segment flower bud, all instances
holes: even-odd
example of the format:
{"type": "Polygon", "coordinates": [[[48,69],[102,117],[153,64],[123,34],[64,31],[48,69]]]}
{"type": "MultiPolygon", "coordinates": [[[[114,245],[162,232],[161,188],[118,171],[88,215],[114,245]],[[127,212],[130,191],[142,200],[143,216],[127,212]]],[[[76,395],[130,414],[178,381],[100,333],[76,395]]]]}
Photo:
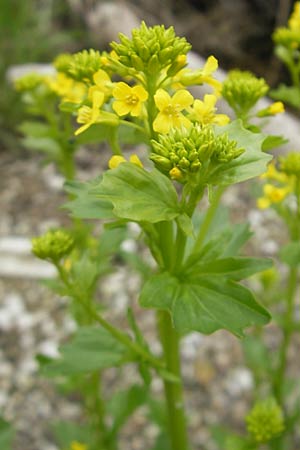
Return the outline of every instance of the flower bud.
{"type": "Polygon", "coordinates": [[[60,261],[64,257],[70,253],[73,248],[74,244],[74,240],[69,233],[61,229],[56,230],[50,230],[45,234],[39,237],[32,238],[32,251],[38,258],[48,260],[55,263],[60,261]]]}
{"type": "Polygon", "coordinates": [[[280,407],[273,398],[271,398],[266,400],[256,403],[246,418],[247,428],[248,432],[253,436],[256,442],[260,443],[264,443],[269,441],[283,432],[284,428],[284,422],[283,415],[282,411],[280,407]]]}

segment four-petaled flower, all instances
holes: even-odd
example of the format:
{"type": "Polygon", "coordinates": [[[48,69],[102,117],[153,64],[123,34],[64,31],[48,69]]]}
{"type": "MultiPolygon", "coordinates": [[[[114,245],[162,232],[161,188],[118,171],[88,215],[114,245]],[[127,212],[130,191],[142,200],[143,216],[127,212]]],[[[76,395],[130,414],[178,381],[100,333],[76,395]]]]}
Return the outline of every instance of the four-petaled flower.
{"type": "Polygon", "coordinates": [[[173,126],[177,128],[182,126],[188,128],[191,126],[191,122],[180,112],[187,108],[192,104],[194,100],[192,95],[186,90],[179,90],[171,97],[164,89],[159,89],[154,96],[155,103],[159,111],[159,112],[153,123],[153,128],[155,132],[162,133],[168,133],[173,126]]]}
{"type": "Polygon", "coordinates": [[[202,125],[214,124],[221,125],[226,125],[230,120],[228,116],[224,114],[216,114],[216,109],[215,105],[217,100],[216,96],[212,94],[206,94],[203,101],[196,99],[193,105],[192,114],[192,119],[198,122],[202,125]]]}
{"type": "Polygon", "coordinates": [[[143,103],[147,100],[148,96],[147,92],[141,85],[137,85],[132,87],[123,82],[118,82],[115,86],[113,90],[113,95],[116,99],[112,106],[113,108],[119,116],[123,116],[129,114],[135,117],[141,115],[143,103]]]}

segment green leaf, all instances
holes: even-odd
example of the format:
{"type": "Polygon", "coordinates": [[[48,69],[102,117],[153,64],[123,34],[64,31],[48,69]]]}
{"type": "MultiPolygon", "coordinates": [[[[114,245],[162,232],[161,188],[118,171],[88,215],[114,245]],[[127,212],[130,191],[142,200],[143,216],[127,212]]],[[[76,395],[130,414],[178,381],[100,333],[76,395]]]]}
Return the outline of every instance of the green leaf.
{"type": "Polygon", "coordinates": [[[14,436],[15,432],[13,428],[10,423],[6,422],[5,420],[0,417],[0,446],[1,450],[12,450],[14,436]]]}
{"type": "Polygon", "coordinates": [[[267,269],[272,266],[272,261],[267,259],[257,258],[235,257],[228,257],[230,258],[214,259],[210,261],[202,262],[202,260],[188,268],[185,272],[187,274],[191,277],[204,277],[212,275],[221,275],[236,281],[246,278],[256,273],[267,269]]]}
{"type": "Polygon", "coordinates": [[[146,402],[147,398],[147,390],[144,386],[134,385],[127,390],[119,391],[114,395],[110,401],[107,406],[107,412],[112,416],[113,420],[113,424],[110,433],[111,435],[115,436],[123,425],[124,425],[127,419],[133,414],[135,410],[146,402]]]}
{"type": "Polygon", "coordinates": [[[126,347],[121,344],[114,338],[105,329],[97,327],[82,327],[77,332],[70,343],[62,346],[60,350],[61,358],[46,365],[41,369],[42,374],[49,376],[65,375],[65,376],[91,372],[100,369],[117,366],[132,359],[128,352],[126,347]]]}
{"type": "Polygon", "coordinates": [[[270,91],[269,94],[274,100],[280,100],[298,109],[300,106],[300,89],[297,87],[291,86],[287,86],[283,84],[280,84],[278,88],[270,91]]]}
{"type": "Polygon", "coordinates": [[[76,181],[67,181],[64,186],[66,191],[74,196],[75,199],[65,204],[64,208],[70,210],[73,217],[87,219],[111,219],[115,217],[112,211],[113,208],[112,203],[106,200],[98,198],[94,189],[100,184],[100,177],[93,180],[85,183],[83,183],[76,181]]]}
{"type": "Polygon", "coordinates": [[[30,150],[40,151],[45,153],[49,155],[52,159],[56,159],[59,158],[61,152],[61,148],[58,142],[54,139],[50,137],[36,137],[28,136],[21,140],[24,147],[30,150]]]}
{"type": "Polygon", "coordinates": [[[264,151],[268,151],[280,146],[284,145],[284,144],[288,143],[288,139],[284,138],[284,136],[278,135],[268,135],[264,140],[262,146],[262,150],[264,151]]]}
{"type": "Polygon", "coordinates": [[[36,138],[45,137],[49,137],[51,134],[51,127],[48,125],[44,123],[35,121],[24,121],[18,128],[23,134],[32,137],[36,138]]]}
{"type": "Polygon", "coordinates": [[[279,253],[280,260],[291,267],[296,268],[300,263],[300,242],[296,241],[292,241],[287,244],[281,248],[280,255],[279,253]]]}
{"type": "Polygon", "coordinates": [[[211,433],[214,440],[218,445],[220,450],[257,450],[257,444],[249,441],[247,437],[240,436],[225,428],[220,426],[213,426],[211,429],[211,433]]]}
{"type": "Polygon", "coordinates": [[[252,294],[247,288],[223,277],[208,276],[204,278],[192,279],[184,275],[182,281],[166,273],[154,276],[144,284],[140,297],[141,306],[166,310],[170,310],[175,328],[181,333],[196,331],[208,334],[223,328],[238,336],[243,336],[243,329],[252,325],[262,325],[268,322],[270,317],[267,311],[257,303],[252,294]]]}
{"type": "Polygon", "coordinates": [[[262,375],[267,373],[271,371],[272,369],[270,358],[268,351],[261,338],[259,337],[248,335],[242,342],[246,363],[251,370],[255,373],[259,373],[262,375]]]}
{"type": "Polygon", "coordinates": [[[88,444],[92,443],[92,431],[89,426],[82,423],[76,423],[65,421],[60,421],[58,422],[54,422],[51,427],[56,441],[58,445],[59,445],[61,449],[68,449],[71,447],[71,443],[74,441],[84,444],[88,444]]]}
{"type": "Polygon", "coordinates": [[[209,175],[209,183],[215,185],[220,185],[225,186],[245,181],[261,174],[265,172],[267,164],[273,157],[263,152],[262,151],[262,145],[265,138],[263,134],[250,132],[243,127],[241,121],[237,120],[232,122],[226,126],[216,128],[216,133],[222,133],[226,132],[231,139],[236,141],[239,147],[246,150],[242,155],[228,163],[225,163],[217,166],[215,170],[209,175]]]}
{"type": "Polygon", "coordinates": [[[193,223],[191,219],[188,215],[184,213],[179,215],[176,220],[177,220],[179,226],[184,233],[188,236],[194,236],[194,230],[193,223]]]}
{"type": "Polygon", "coordinates": [[[103,175],[103,179],[99,187],[95,192],[100,198],[110,202],[114,205],[113,212],[117,217],[134,221],[141,222],[146,221],[152,223],[171,220],[175,218],[180,214],[176,190],[173,186],[172,182],[165,176],[155,169],[149,172],[131,163],[122,163],[116,169],[110,170],[103,175]]]}

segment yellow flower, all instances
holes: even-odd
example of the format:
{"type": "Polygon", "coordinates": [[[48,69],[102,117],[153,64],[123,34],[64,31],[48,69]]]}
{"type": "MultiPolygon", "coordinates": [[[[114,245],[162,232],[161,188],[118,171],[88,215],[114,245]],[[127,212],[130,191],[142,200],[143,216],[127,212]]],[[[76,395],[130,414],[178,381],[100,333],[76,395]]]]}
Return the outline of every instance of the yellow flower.
{"type": "Polygon", "coordinates": [[[299,31],[300,29],[300,3],[299,1],[295,2],[295,3],[293,11],[289,19],[288,24],[289,28],[292,30],[299,31]]]}
{"type": "Polygon", "coordinates": [[[198,70],[190,69],[182,69],[174,78],[174,86],[184,86],[197,85],[201,84],[206,83],[212,86],[215,92],[219,95],[221,91],[222,87],[222,83],[219,81],[213,78],[212,74],[217,70],[218,66],[218,62],[216,58],[212,55],[208,57],[208,58],[203,68],[198,70]]]}
{"type": "Polygon", "coordinates": [[[81,443],[77,441],[72,441],[70,446],[70,450],[87,450],[88,448],[86,444],[81,443]]]}
{"type": "Polygon", "coordinates": [[[113,90],[113,95],[116,99],[112,106],[119,116],[123,116],[129,114],[136,117],[140,115],[142,110],[143,102],[147,101],[148,95],[146,90],[142,86],[138,85],[131,87],[123,82],[118,82],[113,90]]]}
{"type": "Polygon", "coordinates": [[[153,128],[156,132],[163,133],[168,133],[172,127],[177,127],[177,128],[182,126],[188,128],[191,126],[191,122],[180,112],[189,107],[193,102],[193,96],[186,90],[179,90],[171,97],[164,89],[159,89],[154,96],[155,103],[159,111],[157,116],[153,123],[153,128]]]}
{"type": "Polygon", "coordinates": [[[268,109],[270,113],[270,114],[274,115],[279,113],[283,113],[285,110],[283,103],[280,101],[276,101],[278,102],[275,102],[271,105],[270,105],[268,109]]]}
{"type": "Polygon", "coordinates": [[[212,94],[206,94],[203,101],[196,99],[193,105],[192,114],[192,118],[194,119],[202,125],[214,124],[221,125],[226,125],[230,120],[228,116],[224,114],[215,114],[216,110],[215,105],[217,101],[217,97],[212,94]]]}
{"type": "Polygon", "coordinates": [[[257,112],[256,116],[259,117],[265,117],[269,116],[274,115],[285,112],[284,104],[280,101],[278,101],[273,103],[268,107],[263,109],[257,112]]]}
{"type": "Polygon", "coordinates": [[[277,170],[274,162],[272,162],[268,164],[266,172],[259,177],[262,179],[267,179],[277,181],[281,183],[288,183],[288,178],[286,174],[277,170]]]}
{"type": "MultiPolygon", "coordinates": [[[[120,155],[115,155],[111,157],[108,164],[109,168],[112,169],[116,168],[121,164],[128,161],[122,156],[120,155]]],[[[129,162],[130,162],[142,168],[143,168],[143,165],[139,158],[136,154],[132,154],[131,156],[130,154],[129,162]]]]}
{"type": "Polygon", "coordinates": [[[105,123],[109,125],[114,126],[118,125],[118,119],[116,115],[105,111],[101,111],[100,109],[104,102],[104,93],[96,90],[93,94],[92,103],[92,107],[86,106],[87,105],[80,107],[78,113],[77,122],[83,124],[82,126],[75,131],[75,135],[82,133],[92,125],[96,123],[105,123]]]}
{"type": "Polygon", "coordinates": [[[279,203],[288,195],[290,191],[290,187],[279,188],[281,187],[276,187],[270,184],[265,184],[263,188],[264,196],[259,198],[257,201],[257,206],[261,209],[265,209],[272,205],[273,204],[279,203]]]}
{"type": "Polygon", "coordinates": [[[100,69],[93,76],[93,80],[95,84],[89,88],[88,97],[91,101],[92,100],[93,94],[95,91],[103,92],[107,98],[111,93],[113,85],[109,76],[104,70],[100,69]]]}
{"type": "Polygon", "coordinates": [[[76,81],[68,77],[64,73],[60,72],[53,78],[48,78],[47,83],[50,89],[56,94],[61,97],[63,102],[77,103],[81,103],[86,94],[86,88],[84,84],[80,82],[76,82],[76,81]]]}

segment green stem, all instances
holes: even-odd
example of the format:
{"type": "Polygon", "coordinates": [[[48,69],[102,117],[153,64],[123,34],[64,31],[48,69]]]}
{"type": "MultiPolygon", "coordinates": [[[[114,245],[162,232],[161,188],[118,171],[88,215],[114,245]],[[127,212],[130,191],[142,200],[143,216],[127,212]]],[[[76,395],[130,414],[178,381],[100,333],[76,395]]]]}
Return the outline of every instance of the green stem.
{"type": "Polygon", "coordinates": [[[181,381],[175,382],[164,380],[164,387],[167,405],[169,433],[172,450],[186,450],[189,448],[188,443],[186,421],[184,409],[183,394],[183,390],[181,378],[180,364],[179,343],[180,339],[178,334],[173,327],[170,315],[165,311],[158,311],[158,326],[161,343],[163,348],[166,365],[167,370],[176,376],[181,381]]]}
{"type": "Polygon", "coordinates": [[[274,393],[277,400],[280,405],[282,405],[283,399],[283,388],[287,364],[287,356],[290,343],[293,332],[293,321],[294,307],[295,295],[297,288],[297,268],[293,267],[290,270],[288,285],[287,290],[287,306],[284,319],[283,338],[280,349],[279,354],[279,365],[274,378],[274,393]]]}
{"type": "Polygon", "coordinates": [[[113,154],[122,156],[122,151],[119,144],[118,140],[118,136],[117,129],[114,129],[111,134],[111,135],[109,139],[109,143],[113,154]]]}
{"type": "Polygon", "coordinates": [[[192,253],[196,253],[199,252],[202,246],[215,214],[218,207],[225,188],[223,186],[219,186],[214,194],[214,195],[206,214],[203,222],[200,228],[192,253]]]}
{"type": "Polygon", "coordinates": [[[146,361],[154,368],[159,371],[162,369],[165,369],[165,365],[157,358],[140,345],[132,340],[128,335],[122,332],[117,328],[112,325],[103,318],[95,309],[92,301],[88,302],[84,301],[74,293],[72,285],[69,281],[66,273],[62,266],[58,263],[56,263],[56,267],[59,273],[62,280],[65,284],[70,290],[72,294],[76,299],[88,312],[90,316],[113,336],[117,340],[125,346],[134,353],[136,353],[141,358],[146,361]]]}

